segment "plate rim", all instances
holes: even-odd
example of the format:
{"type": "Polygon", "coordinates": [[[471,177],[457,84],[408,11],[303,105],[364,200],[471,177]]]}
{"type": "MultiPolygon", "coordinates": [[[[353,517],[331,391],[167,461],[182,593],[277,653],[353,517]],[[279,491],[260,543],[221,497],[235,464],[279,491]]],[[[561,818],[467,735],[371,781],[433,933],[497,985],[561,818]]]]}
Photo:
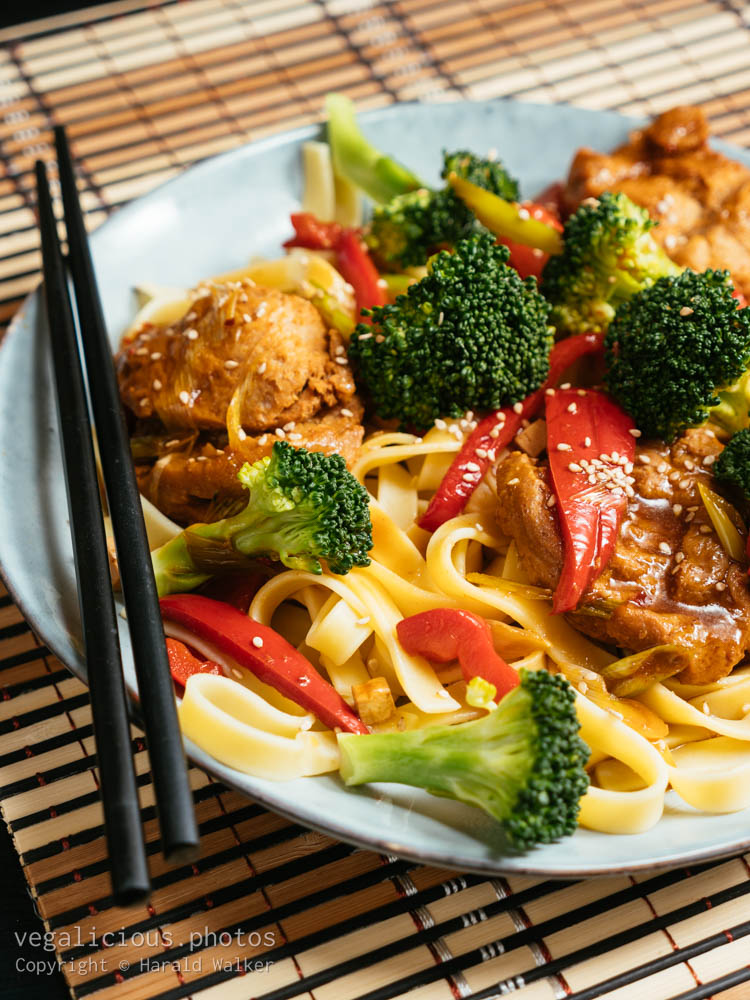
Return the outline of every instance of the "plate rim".
{"type": "MultiPolygon", "coordinates": [[[[704,863],[731,857],[750,849],[750,836],[745,838],[690,850],[668,858],[651,857],[627,863],[597,864],[593,867],[550,867],[533,863],[534,850],[497,855],[476,861],[456,859],[459,871],[490,876],[505,874],[563,880],[574,878],[603,878],[634,873],[656,872],[692,863],[704,863]]],[[[253,778],[218,762],[183,735],[187,762],[210,774],[211,778],[237,791],[279,815],[360,849],[370,850],[417,864],[451,865],[445,854],[428,848],[418,854],[394,840],[376,836],[358,838],[332,816],[324,824],[307,808],[288,809],[262,788],[248,792],[241,779],[253,778]]],[[[166,190],[188,174],[195,176],[219,163],[242,158],[249,150],[258,155],[288,144],[298,144],[320,136],[324,123],[320,121],[275,133],[236,146],[200,160],[159,183],[152,189],[120,206],[89,234],[94,242],[97,234],[125,212],[139,211],[148,200],[161,198],[166,190]]],[[[397,102],[358,113],[358,118],[366,123],[387,116],[397,116],[403,109],[441,105],[469,105],[476,108],[506,105],[544,109],[565,108],[581,115],[600,116],[604,114],[618,119],[629,129],[640,127],[648,120],[642,116],[630,116],[608,109],[587,109],[565,102],[544,103],[521,101],[504,97],[485,100],[472,99],[397,102]]],[[[0,531],[0,575],[12,600],[34,633],[73,676],[87,684],[86,664],[82,661],[71,664],[55,641],[47,641],[43,620],[26,606],[4,564],[2,535],[0,531]]],[[[0,366],[8,352],[3,350],[19,333],[27,311],[34,305],[40,310],[43,303],[41,275],[39,284],[26,295],[12,319],[0,344],[0,366]]],[[[134,724],[142,726],[138,696],[125,684],[129,715],[134,724]]],[[[712,138],[713,147],[729,154],[749,156],[750,151],[717,138],[712,138]]]]}

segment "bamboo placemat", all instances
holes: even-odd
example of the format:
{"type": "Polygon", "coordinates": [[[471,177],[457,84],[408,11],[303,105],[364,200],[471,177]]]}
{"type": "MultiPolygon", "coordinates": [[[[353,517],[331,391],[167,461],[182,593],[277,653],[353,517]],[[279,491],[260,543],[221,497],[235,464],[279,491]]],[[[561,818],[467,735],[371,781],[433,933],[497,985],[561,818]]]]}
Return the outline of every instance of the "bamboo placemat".
{"type": "MultiPolygon", "coordinates": [[[[0,590],[0,806],[73,996],[105,1000],[234,1000],[312,997],[318,1000],[491,997],[517,992],[525,999],[750,999],[750,868],[745,857],[657,874],[572,883],[458,874],[353,849],[273,815],[198,771],[191,772],[202,836],[202,859],[188,868],[166,869],[159,857],[151,785],[142,742],[133,734],[155,890],[150,907],[114,908],[109,898],[87,692],[35,638],[6,593],[0,590]]],[[[401,100],[513,97],[650,115],[676,103],[700,102],[711,116],[713,133],[750,145],[750,6],[739,0],[694,3],[689,0],[456,0],[185,0],[175,3],[126,0],[0,32],[0,324],[6,323],[38,279],[39,257],[33,212],[31,169],[36,156],[49,157],[51,125],[66,123],[82,176],[89,225],[198,160],[269,133],[318,119],[324,92],[342,89],[366,108],[401,100]]]]}

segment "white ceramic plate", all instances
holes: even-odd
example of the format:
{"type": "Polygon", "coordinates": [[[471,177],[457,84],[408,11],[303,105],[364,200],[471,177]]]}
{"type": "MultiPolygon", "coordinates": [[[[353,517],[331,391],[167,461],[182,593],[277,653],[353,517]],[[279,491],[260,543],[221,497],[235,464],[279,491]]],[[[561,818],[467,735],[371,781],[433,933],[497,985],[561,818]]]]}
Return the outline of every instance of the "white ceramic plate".
{"type": "MultiPolygon", "coordinates": [[[[338,838],[389,853],[463,870],[528,873],[563,877],[604,874],[685,863],[737,852],[750,847],[750,811],[718,816],[700,814],[671,797],[663,820],[651,831],[635,836],[609,836],[582,830],[562,842],[521,854],[505,852],[498,826],[478,810],[400,786],[367,786],[352,791],[330,776],[278,784],[250,777],[219,764],[188,742],[187,751],[193,762],[270,808],[338,838]]],[[[318,133],[313,127],[268,139],[206,161],[118,212],[92,236],[92,249],[113,349],[134,312],[133,286],[142,282],[187,286],[210,274],[236,268],[255,255],[278,256],[289,231],[289,212],[298,208],[301,190],[300,143],[318,133]]],[[[45,329],[38,295],[31,296],[17,316],[0,350],[0,568],[13,596],[33,628],[63,662],[85,680],[71,543],[45,329]]],[[[634,122],[612,113],[504,102],[401,105],[363,116],[364,131],[384,150],[391,151],[429,182],[436,182],[443,147],[471,149],[481,153],[494,146],[529,197],[566,174],[573,152],[583,144],[605,150],[624,140],[634,122]]],[[[121,621],[127,687],[137,690],[127,630],[121,621]]],[[[715,144],[750,165],[750,153],[715,144]]]]}

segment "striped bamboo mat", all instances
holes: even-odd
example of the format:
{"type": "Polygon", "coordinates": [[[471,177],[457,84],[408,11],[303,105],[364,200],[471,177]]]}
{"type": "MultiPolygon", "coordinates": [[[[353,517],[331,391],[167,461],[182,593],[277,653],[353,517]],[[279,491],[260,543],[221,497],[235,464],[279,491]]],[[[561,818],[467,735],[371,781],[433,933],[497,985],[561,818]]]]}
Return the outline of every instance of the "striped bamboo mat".
{"type": "MultiPolygon", "coordinates": [[[[249,1000],[280,1000],[304,995],[319,1000],[492,997],[518,992],[522,998],[744,1000],[750,999],[750,868],[743,857],[659,874],[576,883],[461,875],[350,848],[275,816],[194,769],[191,773],[203,845],[198,863],[168,870],[159,857],[150,777],[139,733],[133,732],[155,891],[150,905],[119,910],[110,903],[87,691],[40,645],[5,592],[0,593],[0,805],[73,996],[111,1000],[249,1000]]],[[[702,102],[716,135],[750,145],[750,7],[742,0],[292,0],[124,0],[0,33],[0,323],[5,323],[38,280],[39,252],[34,224],[31,170],[36,156],[48,157],[51,125],[66,123],[83,176],[83,198],[90,224],[198,160],[268,133],[317,119],[325,91],[342,89],[366,108],[399,100],[512,97],[650,114],[677,103],[702,102]]]]}

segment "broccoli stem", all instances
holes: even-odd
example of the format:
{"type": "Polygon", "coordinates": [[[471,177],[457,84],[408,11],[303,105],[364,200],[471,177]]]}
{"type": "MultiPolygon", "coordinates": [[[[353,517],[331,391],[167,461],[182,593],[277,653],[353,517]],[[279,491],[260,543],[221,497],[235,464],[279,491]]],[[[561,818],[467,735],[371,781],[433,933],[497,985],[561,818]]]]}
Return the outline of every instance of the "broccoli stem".
{"type": "Polygon", "coordinates": [[[396,733],[371,734],[361,739],[351,739],[344,735],[339,737],[340,773],[347,785],[355,785],[367,782],[395,782],[419,787],[437,795],[453,798],[484,809],[502,823],[509,815],[534,765],[535,730],[530,711],[531,695],[519,687],[508,694],[496,709],[483,718],[455,726],[436,725],[425,729],[396,733]]]}
{"type": "Polygon", "coordinates": [[[368,142],[359,128],[353,102],[342,94],[329,94],[326,99],[326,108],[328,119],[328,136],[335,173],[353,183],[377,202],[387,202],[396,196],[424,186],[418,177],[394,159],[386,156],[368,142]]]}

